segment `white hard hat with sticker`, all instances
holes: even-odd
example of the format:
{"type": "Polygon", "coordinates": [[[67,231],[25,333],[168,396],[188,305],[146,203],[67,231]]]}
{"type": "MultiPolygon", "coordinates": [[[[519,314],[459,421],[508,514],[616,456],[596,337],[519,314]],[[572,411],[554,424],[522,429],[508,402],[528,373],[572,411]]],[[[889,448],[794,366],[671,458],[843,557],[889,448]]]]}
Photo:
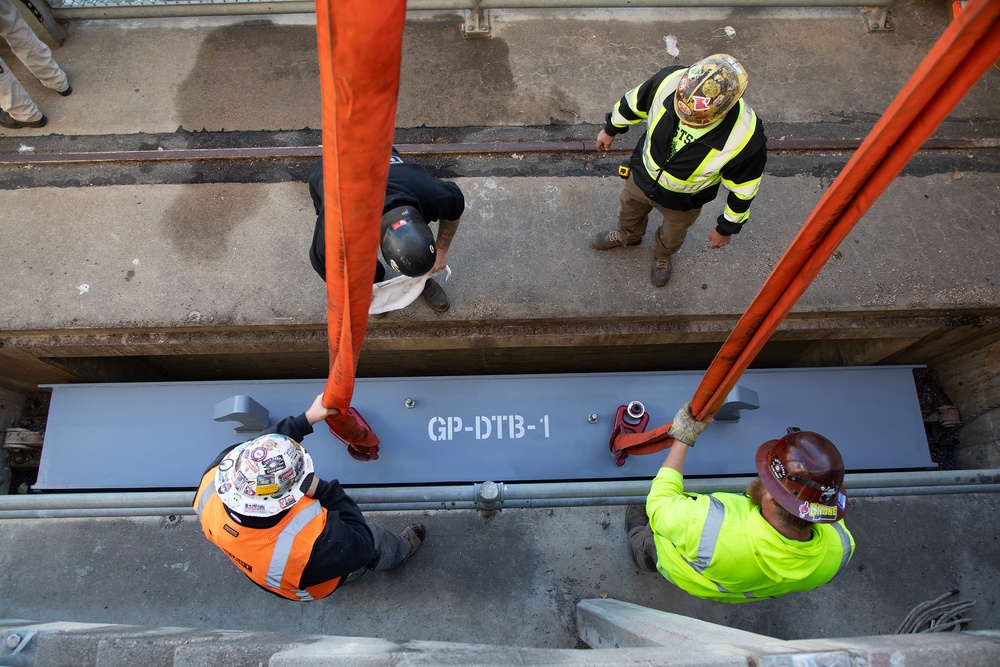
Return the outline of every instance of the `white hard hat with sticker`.
{"type": "Polygon", "coordinates": [[[300,487],[302,480],[314,471],[312,457],[297,443],[286,435],[268,434],[234,447],[219,463],[216,478],[216,492],[221,500],[228,508],[241,515],[264,517],[273,516],[289,508],[305,495],[300,487]]]}

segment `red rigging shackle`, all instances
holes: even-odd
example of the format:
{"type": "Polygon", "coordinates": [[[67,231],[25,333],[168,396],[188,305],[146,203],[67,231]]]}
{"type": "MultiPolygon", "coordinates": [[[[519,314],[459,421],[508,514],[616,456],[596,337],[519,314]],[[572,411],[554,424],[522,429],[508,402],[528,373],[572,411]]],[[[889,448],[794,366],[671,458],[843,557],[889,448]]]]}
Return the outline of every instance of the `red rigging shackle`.
{"type": "Polygon", "coordinates": [[[609,448],[613,455],[618,466],[622,466],[628,455],[625,451],[616,451],[615,446],[616,438],[623,433],[633,434],[643,432],[647,426],[650,418],[642,403],[638,401],[632,401],[626,405],[622,405],[617,408],[615,419],[609,442],[609,448]]]}
{"type": "Polygon", "coordinates": [[[346,446],[349,454],[356,460],[364,462],[378,459],[379,445],[379,440],[367,422],[355,408],[350,407],[346,416],[333,415],[325,419],[331,433],[346,446]],[[343,437],[340,432],[344,433],[343,437]]]}

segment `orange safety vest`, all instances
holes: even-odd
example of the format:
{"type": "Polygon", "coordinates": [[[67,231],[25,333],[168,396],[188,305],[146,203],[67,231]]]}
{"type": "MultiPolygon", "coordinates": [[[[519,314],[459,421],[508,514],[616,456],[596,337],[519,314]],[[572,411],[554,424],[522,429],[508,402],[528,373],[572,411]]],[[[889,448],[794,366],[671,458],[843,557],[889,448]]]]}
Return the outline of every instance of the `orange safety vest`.
{"type": "Polygon", "coordinates": [[[327,513],[316,500],[307,496],[291,507],[283,518],[271,528],[250,528],[233,521],[215,490],[216,468],[211,468],[203,477],[194,501],[194,508],[200,519],[205,536],[222,550],[244,574],[260,586],[290,600],[304,601],[320,599],[330,595],[343,579],[339,577],[305,589],[298,588],[302,575],[311,555],[313,545],[325,529],[327,513]]]}

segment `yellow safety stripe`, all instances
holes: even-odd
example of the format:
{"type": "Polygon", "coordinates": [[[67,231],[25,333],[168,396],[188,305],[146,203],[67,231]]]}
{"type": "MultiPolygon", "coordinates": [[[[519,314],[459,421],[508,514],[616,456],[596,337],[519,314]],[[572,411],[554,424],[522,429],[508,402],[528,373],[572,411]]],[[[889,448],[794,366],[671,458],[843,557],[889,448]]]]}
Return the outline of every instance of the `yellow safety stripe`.
{"type": "Polygon", "coordinates": [[[679,180],[664,170],[653,160],[649,134],[643,152],[643,162],[648,174],[658,185],[674,192],[689,193],[699,192],[722,181],[721,170],[730,159],[741,151],[753,137],[756,124],[756,115],[741,99],[738,103],[739,117],[722,149],[717,151],[712,149],[688,180],[679,180]]]}

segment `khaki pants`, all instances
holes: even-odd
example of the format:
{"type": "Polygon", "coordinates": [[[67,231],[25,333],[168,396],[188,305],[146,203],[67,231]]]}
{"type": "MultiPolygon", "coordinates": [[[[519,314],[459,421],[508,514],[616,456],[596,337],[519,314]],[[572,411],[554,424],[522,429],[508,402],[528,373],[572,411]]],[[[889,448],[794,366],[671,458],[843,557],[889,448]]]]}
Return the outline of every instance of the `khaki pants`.
{"type": "MultiPolygon", "coordinates": [[[[9,44],[12,52],[20,59],[25,66],[44,86],[55,91],[65,91],[68,86],[66,75],[53,58],[51,51],[32,31],[10,0],[0,0],[0,34],[9,44]]],[[[10,71],[6,63],[0,60],[0,107],[18,121],[33,122],[41,119],[42,113],[16,78],[10,71]]]]}
{"type": "Polygon", "coordinates": [[[642,570],[649,572],[658,572],[656,565],[657,557],[653,535],[650,524],[646,522],[644,526],[634,528],[627,534],[627,542],[630,553],[637,566],[642,570]]]}
{"type": "Polygon", "coordinates": [[[630,174],[624,185],[620,196],[619,219],[619,229],[625,243],[633,243],[642,238],[646,231],[649,213],[655,208],[662,216],[663,222],[656,234],[654,245],[654,258],[659,259],[666,258],[679,250],[685,239],[688,229],[694,224],[700,213],[700,207],[689,211],[678,211],[666,208],[650,200],[636,184],[630,174]]]}

